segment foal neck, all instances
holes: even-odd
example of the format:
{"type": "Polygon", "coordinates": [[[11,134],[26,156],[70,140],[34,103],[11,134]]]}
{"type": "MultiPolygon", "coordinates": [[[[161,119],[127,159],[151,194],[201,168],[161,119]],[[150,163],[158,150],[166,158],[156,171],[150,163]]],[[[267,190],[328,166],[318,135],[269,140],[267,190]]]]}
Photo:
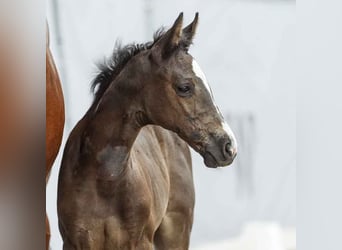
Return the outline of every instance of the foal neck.
{"type": "Polygon", "coordinates": [[[146,124],[143,113],[140,107],[139,98],[137,97],[128,96],[120,92],[113,82],[114,86],[108,89],[100,100],[90,117],[90,121],[85,131],[83,139],[88,149],[95,158],[98,166],[98,177],[109,181],[121,174],[127,166],[131,149],[136,138],[142,126],[146,124]]]}

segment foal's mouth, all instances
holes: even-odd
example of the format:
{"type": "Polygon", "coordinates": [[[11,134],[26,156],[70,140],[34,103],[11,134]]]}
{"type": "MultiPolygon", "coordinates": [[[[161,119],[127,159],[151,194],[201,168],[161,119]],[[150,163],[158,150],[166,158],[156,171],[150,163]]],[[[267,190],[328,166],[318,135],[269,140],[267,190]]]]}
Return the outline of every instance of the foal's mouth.
{"type": "Polygon", "coordinates": [[[205,152],[203,156],[205,165],[210,168],[216,168],[218,167],[218,163],[214,156],[209,152],[207,152],[209,151],[205,152]]]}
{"type": "Polygon", "coordinates": [[[207,150],[205,148],[202,144],[203,143],[198,142],[190,144],[193,149],[201,155],[204,160],[205,165],[210,168],[216,168],[219,166],[218,162],[212,153],[211,153],[207,150]]]}
{"type": "Polygon", "coordinates": [[[205,165],[209,168],[212,168],[223,167],[231,165],[233,162],[234,158],[229,158],[222,161],[223,160],[218,160],[211,152],[207,151],[206,150],[202,156],[204,160],[205,165]]]}
{"type": "MultiPolygon", "coordinates": [[[[204,164],[209,168],[213,168],[222,167],[228,166],[232,164],[236,155],[236,146],[232,145],[231,141],[224,136],[222,137],[212,137],[213,141],[201,140],[190,140],[192,141],[187,143],[197,152],[202,156],[204,160],[204,164]]],[[[180,136],[185,139],[186,137],[180,136]]]]}

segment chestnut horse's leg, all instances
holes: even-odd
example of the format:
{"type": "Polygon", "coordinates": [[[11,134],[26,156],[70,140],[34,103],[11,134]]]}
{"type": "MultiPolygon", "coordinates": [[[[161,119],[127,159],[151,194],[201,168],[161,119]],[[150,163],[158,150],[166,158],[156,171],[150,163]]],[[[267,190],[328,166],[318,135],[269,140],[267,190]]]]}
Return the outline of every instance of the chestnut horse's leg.
{"type": "MultiPolygon", "coordinates": [[[[64,113],[64,103],[63,94],[60,81],[57,70],[55,66],[53,58],[49,48],[48,26],[47,28],[46,61],[46,184],[48,179],[51,169],[60,147],[62,140],[64,125],[65,118],[64,113]]],[[[50,231],[48,219],[46,214],[46,250],[49,250],[50,231]]]]}
{"type": "Polygon", "coordinates": [[[49,220],[48,222],[47,214],[46,217],[46,249],[49,249],[49,243],[51,234],[50,233],[49,220]]]}

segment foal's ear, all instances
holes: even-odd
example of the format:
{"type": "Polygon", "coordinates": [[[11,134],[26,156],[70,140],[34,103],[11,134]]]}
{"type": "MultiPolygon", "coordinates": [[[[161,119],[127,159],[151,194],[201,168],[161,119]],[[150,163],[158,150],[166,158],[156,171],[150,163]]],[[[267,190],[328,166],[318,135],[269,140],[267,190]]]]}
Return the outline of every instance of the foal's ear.
{"type": "Polygon", "coordinates": [[[170,56],[175,49],[177,49],[180,43],[182,36],[182,34],[183,12],[181,12],[175,21],[172,27],[156,42],[152,49],[153,49],[153,54],[156,54],[160,56],[164,59],[170,56]]]}
{"type": "Polygon", "coordinates": [[[187,51],[192,43],[194,36],[195,35],[198,23],[198,18],[199,14],[200,13],[196,12],[194,20],[187,26],[183,29],[182,34],[182,44],[184,45],[184,49],[187,51]]]}

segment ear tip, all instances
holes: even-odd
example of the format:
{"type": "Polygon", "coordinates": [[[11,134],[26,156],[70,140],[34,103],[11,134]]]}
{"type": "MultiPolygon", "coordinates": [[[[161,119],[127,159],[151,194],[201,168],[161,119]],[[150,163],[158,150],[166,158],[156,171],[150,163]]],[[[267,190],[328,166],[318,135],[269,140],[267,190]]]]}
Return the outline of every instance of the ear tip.
{"type": "Polygon", "coordinates": [[[180,12],[180,13],[176,20],[175,21],[175,25],[176,23],[179,24],[183,22],[183,12],[180,12]]]}

